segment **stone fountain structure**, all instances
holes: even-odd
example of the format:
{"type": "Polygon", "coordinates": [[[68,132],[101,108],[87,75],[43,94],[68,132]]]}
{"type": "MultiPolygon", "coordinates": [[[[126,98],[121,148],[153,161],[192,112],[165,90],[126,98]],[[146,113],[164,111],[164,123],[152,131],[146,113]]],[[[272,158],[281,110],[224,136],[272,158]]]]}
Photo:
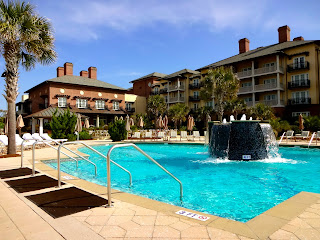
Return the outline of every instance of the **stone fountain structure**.
{"type": "Polygon", "coordinates": [[[211,124],[211,129],[209,143],[210,155],[221,158],[227,158],[230,160],[236,160],[245,161],[266,159],[271,151],[276,145],[275,136],[269,123],[260,123],[260,121],[254,120],[245,120],[247,116],[243,115],[241,120],[234,120],[233,115],[230,122],[223,121],[221,124],[211,124]]]}

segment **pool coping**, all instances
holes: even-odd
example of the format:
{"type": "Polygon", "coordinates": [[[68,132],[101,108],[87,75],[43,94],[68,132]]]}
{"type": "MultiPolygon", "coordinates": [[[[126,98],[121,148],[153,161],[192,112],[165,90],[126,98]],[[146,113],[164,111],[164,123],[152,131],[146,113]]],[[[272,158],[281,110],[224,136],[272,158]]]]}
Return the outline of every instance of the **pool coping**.
{"type": "MultiPolygon", "coordinates": [[[[144,197],[112,189],[112,198],[156,211],[188,221],[206,226],[213,227],[250,238],[259,239],[265,239],[299,215],[306,209],[320,200],[320,194],[303,191],[299,193],[246,222],[241,222],[185,208],[154,200],[144,197]],[[176,214],[178,210],[184,210],[206,216],[211,218],[206,221],[201,221],[176,214]]],[[[69,183],[89,191],[107,197],[107,187],[103,186],[84,180],[61,171],[61,175],[71,177],[74,179],[62,179],[62,181],[69,183]]],[[[51,176],[56,177],[58,171],[41,161],[52,160],[48,158],[39,160],[36,164],[37,169],[51,176]]],[[[104,143],[97,144],[96,142],[89,145],[103,145],[104,143]]],[[[113,145],[120,142],[107,143],[113,145]]],[[[80,146],[72,146],[77,150],[80,146]]],[[[141,142],[144,143],[155,143],[153,142],[141,142]]],[[[85,156],[87,154],[81,153],[85,156]]]]}

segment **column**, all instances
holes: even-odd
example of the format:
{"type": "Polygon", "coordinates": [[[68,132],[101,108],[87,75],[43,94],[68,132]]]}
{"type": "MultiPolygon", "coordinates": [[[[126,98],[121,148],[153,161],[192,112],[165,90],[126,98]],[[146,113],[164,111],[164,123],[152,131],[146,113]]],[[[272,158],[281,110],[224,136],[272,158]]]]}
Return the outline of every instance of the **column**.
{"type": "MultiPolygon", "coordinates": [[[[178,96],[177,100],[179,103],[180,97],[180,92],[178,89],[178,94],[177,92],[178,96]]],[[[179,90],[180,87],[180,81],[178,77],[178,79],[177,86],[179,90]]]]}
{"type": "Polygon", "coordinates": [[[281,70],[280,69],[280,66],[279,55],[276,56],[276,61],[277,71],[281,70]]]}
{"type": "Polygon", "coordinates": [[[35,133],[36,127],[36,119],[34,118],[32,118],[32,134],[35,133]]]}
{"type": "Polygon", "coordinates": [[[253,76],[252,78],[252,103],[253,105],[251,106],[255,106],[255,91],[254,93],[255,89],[255,80],[253,76]]]}
{"type": "Polygon", "coordinates": [[[281,98],[280,90],[277,90],[277,99],[278,97],[277,105],[281,105],[280,96],[281,98]]]}
{"type": "Polygon", "coordinates": [[[97,115],[96,122],[96,127],[99,127],[99,115],[97,115]]]}
{"type": "Polygon", "coordinates": [[[39,118],[39,132],[40,136],[43,135],[43,118],[39,118]]]}

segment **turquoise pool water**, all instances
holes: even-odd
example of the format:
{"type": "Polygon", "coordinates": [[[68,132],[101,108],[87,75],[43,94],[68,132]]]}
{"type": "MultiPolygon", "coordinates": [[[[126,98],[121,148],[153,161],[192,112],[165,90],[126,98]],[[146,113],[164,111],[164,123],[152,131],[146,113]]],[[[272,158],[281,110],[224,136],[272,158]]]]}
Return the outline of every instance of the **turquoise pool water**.
{"type": "MultiPolygon", "coordinates": [[[[127,174],[112,164],[112,188],[179,206],[239,221],[245,222],[251,219],[285,200],[302,191],[320,193],[320,149],[280,148],[279,152],[281,156],[266,160],[247,162],[238,162],[211,158],[208,153],[208,147],[201,145],[162,144],[136,144],[142,149],[177,177],[183,183],[184,191],[183,205],[179,199],[179,184],[149,160],[131,147],[116,149],[112,152],[111,158],[131,172],[133,177],[133,187],[128,187],[129,179],[127,174]]],[[[83,179],[106,186],[106,161],[88,149],[82,148],[81,151],[90,155],[90,160],[96,163],[98,167],[98,176],[94,177],[94,170],[93,166],[84,161],[79,161],[79,169],[77,170],[74,162],[62,162],[62,171],[83,179]]],[[[111,146],[95,146],[93,147],[106,155],[111,146]]],[[[56,161],[47,163],[56,168],[56,161]]]]}

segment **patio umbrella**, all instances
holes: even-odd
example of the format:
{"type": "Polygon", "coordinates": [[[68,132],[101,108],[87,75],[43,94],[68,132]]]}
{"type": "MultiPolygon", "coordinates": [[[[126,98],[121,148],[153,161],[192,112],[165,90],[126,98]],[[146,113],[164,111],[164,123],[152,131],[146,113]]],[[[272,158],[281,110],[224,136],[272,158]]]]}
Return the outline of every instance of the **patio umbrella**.
{"type": "Polygon", "coordinates": [[[81,115],[79,114],[77,114],[77,121],[75,126],[75,130],[77,133],[77,140],[79,140],[79,132],[83,131],[82,130],[81,115]]]}
{"type": "Polygon", "coordinates": [[[168,118],[166,114],[163,120],[163,127],[166,129],[168,129],[168,118]]]}
{"type": "Polygon", "coordinates": [[[163,126],[162,116],[161,117],[161,114],[157,120],[157,127],[161,129],[163,126]]]}
{"type": "Polygon", "coordinates": [[[208,114],[207,113],[206,120],[206,127],[208,127],[208,122],[212,121],[211,120],[211,116],[208,114]]]}
{"type": "Polygon", "coordinates": [[[188,131],[192,131],[193,126],[192,125],[192,117],[189,115],[188,117],[187,128],[188,131]]]}
{"type": "Polygon", "coordinates": [[[128,115],[126,117],[126,130],[129,131],[130,131],[130,119],[128,115]]]}
{"type": "Polygon", "coordinates": [[[89,118],[86,118],[84,123],[84,127],[88,129],[90,126],[88,119],[89,118]]]}
{"type": "Polygon", "coordinates": [[[134,126],[134,122],[133,118],[130,118],[130,125],[133,126],[134,126]]]}
{"type": "Polygon", "coordinates": [[[299,117],[299,129],[302,130],[304,129],[304,120],[302,114],[300,114],[299,117]]]}
{"type": "Polygon", "coordinates": [[[142,116],[140,116],[139,123],[138,122],[138,127],[139,127],[143,128],[144,124],[144,122],[142,116]]]}
{"type": "Polygon", "coordinates": [[[17,127],[19,131],[19,135],[21,135],[21,128],[25,126],[23,119],[21,114],[20,114],[17,119],[16,124],[17,127]]]}

